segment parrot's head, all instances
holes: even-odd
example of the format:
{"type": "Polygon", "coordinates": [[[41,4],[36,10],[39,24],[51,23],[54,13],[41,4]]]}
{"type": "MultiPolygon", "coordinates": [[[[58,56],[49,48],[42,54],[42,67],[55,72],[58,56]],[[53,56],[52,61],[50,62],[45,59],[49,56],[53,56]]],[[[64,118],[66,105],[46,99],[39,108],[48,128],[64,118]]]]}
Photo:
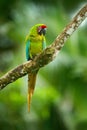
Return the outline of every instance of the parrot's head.
{"type": "Polygon", "coordinates": [[[38,24],[34,25],[31,29],[30,32],[31,36],[32,34],[35,35],[39,34],[40,35],[45,35],[46,33],[47,26],[44,24],[38,24]]]}
{"type": "Polygon", "coordinates": [[[39,35],[43,35],[41,34],[45,35],[46,34],[47,26],[44,24],[38,24],[37,27],[37,32],[39,35]]]}

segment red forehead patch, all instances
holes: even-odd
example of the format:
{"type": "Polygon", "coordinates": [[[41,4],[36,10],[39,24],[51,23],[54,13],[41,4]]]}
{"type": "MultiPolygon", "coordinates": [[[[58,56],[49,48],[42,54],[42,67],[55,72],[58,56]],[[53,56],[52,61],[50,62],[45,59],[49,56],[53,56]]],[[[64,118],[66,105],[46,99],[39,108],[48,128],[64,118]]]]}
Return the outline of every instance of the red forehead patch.
{"type": "Polygon", "coordinates": [[[47,28],[47,26],[45,25],[40,26],[43,28],[47,28]]]}

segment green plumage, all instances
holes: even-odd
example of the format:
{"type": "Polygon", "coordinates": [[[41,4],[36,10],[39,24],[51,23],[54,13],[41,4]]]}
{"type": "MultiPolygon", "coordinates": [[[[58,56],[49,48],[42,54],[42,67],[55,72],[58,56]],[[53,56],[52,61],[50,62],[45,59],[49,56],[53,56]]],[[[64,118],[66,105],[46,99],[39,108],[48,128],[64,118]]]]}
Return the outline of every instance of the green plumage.
{"type": "MultiPolygon", "coordinates": [[[[47,29],[46,25],[42,24],[38,24],[34,26],[30,29],[30,30],[29,34],[27,36],[25,41],[26,45],[26,56],[27,60],[32,60],[35,56],[41,52],[42,52],[42,51],[46,46],[46,42],[45,37],[46,27],[47,29]]],[[[36,78],[38,70],[32,73],[29,73],[28,76],[28,111],[30,111],[30,106],[31,98],[33,94],[35,86],[36,78]]]]}
{"type": "Polygon", "coordinates": [[[26,41],[26,56],[27,60],[29,60],[33,58],[34,57],[39,53],[46,47],[46,42],[45,37],[42,32],[41,36],[38,32],[38,27],[42,27],[40,26],[45,27],[45,25],[43,24],[38,24],[34,26],[33,26],[30,31],[26,38],[25,43],[26,41]]]}

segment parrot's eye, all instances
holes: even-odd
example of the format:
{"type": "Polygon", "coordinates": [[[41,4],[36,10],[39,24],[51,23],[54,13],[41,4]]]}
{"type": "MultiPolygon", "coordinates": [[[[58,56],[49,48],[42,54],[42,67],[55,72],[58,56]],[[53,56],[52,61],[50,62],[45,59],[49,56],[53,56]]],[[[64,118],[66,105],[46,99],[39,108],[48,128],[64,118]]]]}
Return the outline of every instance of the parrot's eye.
{"type": "Polygon", "coordinates": [[[37,29],[38,33],[40,33],[41,29],[42,29],[40,25],[37,29]]]}

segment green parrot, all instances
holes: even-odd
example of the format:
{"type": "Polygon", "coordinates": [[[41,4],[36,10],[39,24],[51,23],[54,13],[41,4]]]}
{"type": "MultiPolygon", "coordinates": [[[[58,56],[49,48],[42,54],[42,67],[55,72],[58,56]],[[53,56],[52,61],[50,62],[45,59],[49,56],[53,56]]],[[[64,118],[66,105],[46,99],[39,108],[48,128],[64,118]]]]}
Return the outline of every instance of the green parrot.
{"type": "MultiPolygon", "coordinates": [[[[34,57],[41,52],[42,52],[42,50],[46,48],[46,41],[45,37],[47,26],[44,24],[37,24],[31,28],[28,35],[27,36],[25,40],[26,46],[26,56],[27,60],[33,60],[34,57]]],[[[34,91],[36,80],[36,78],[38,70],[32,73],[28,74],[28,111],[30,111],[30,105],[32,96],[34,91]]]]}

